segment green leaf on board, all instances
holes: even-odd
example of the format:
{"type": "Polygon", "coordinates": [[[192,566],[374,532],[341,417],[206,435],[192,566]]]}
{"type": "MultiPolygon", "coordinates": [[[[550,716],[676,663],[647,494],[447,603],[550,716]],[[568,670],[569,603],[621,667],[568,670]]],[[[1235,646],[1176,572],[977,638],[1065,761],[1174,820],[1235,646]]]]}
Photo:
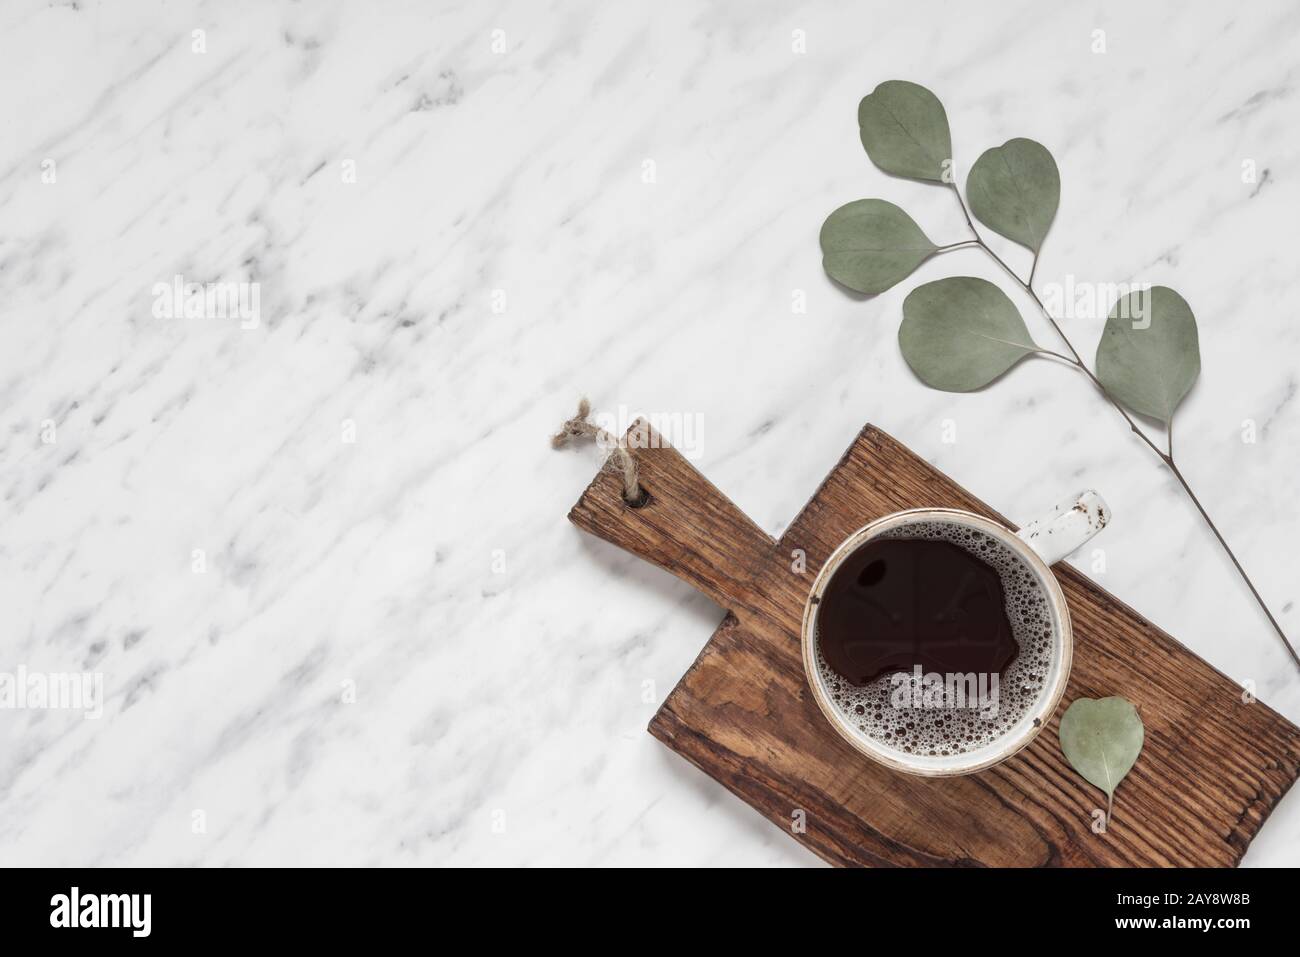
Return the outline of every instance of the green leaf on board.
{"type": "Polygon", "coordinates": [[[1039,351],[1013,302],[996,285],[985,280],[971,277],[952,277],[928,283],[914,289],[904,301],[898,340],[905,360],[919,378],[929,386],[951,392],[969,392],[987,385],[1029,354],[1039,351]]]}
{"type": "Polygon", "coordinates": [[[1071,704],[1061,719],[1059,737],[1063,753],[1074,769],[1090,783],[1104,791],[1108,798],[1107,823],[1110,819],[1115,790],[1137,760],[1144,742],[1144,726],[1133,704],[1121,696],[1098,699],[1080,698],[1071,704]]]}
{"type": "Polygon", "coordinates": [[[967,182],[967,196],[973,213],[983,223],[1000,234],[1038,253],[1059,206],[1060,182],[1058,169],[1049,151],[1038,142],[1017,137],[983,153],[971,169],[967,182]]]}
{"type": "Polygon", "coordinates": [[[952,154],[950,131],[945,111],[938,98],[926,88],[906,81],[892,80],[883,82],[860,102],[858,114],[861,140],[872,162],[886,172],[904,177],[945,183],[952,154]]]}
{"type": "Polygon", "coordinates": [[[824,223],[820,236],[824,267],[830,278],[859,293],[874,294],[882,292],[905,278],[938,249],[908,214],[896,205],[879,199],[864,199],[847,204],[834,211],[824,223]]]}
{"type": "Polygon", "coordinates": [[[1131,410],[1169,424],[1177,407],[1192,387],[1200,371],[1199,344],[1195,318],[1186,301],[1169,287],[1157,286],[1119,299],[1109,315],[1096,353],[1096,373],[1100,382],[1113,397],[1131,410]]]}

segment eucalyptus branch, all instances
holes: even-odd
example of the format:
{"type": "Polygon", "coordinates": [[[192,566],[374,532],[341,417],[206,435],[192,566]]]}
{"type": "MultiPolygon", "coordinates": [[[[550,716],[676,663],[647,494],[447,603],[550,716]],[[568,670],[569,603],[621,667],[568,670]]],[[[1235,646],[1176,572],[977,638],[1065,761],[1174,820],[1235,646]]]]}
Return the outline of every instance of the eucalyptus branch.
{"type": "Polygon", "coordinates": [[[1003,269],[1033,300],[1041,313],[1048,321],[1057,335],[1069,350],[1072,357],[1068,361],[1087,377],[1123,418],[1131,430],[1136,435],[1163,461],[1168,456],[1140,429],[1135,421],[1107,390],[1087,366],[1055,318],[1050,313],[1029,282],[1022,280],[1009,264],[986,243],[975,226],[960,192],[954,183],[950,185],[974,238],[971,242],[981,249],[1003,269]]]}
{"type": "Polygon", "coordinates": [[[950,277],[915,287],[904,300],[898,338],[906,362],[926,385],[951,392],[968,392],[985,387],[1029,355],[1044,355],[1066,362],[1085,376],[1144,444],[1169,468],[1222,546],[1298,667],[1300,657],[1174,460],[1173,416],[1200,372],[1199,338],[1192,309],[1176,291],[1160,285],[1119,298],[1109,316],[1091,369],[1032,287],[1043,243],[1059,206],[1061,175],[1047,148],[1027,138],[1014,138],[981,154],[968,174],[965,199],[953,179],[951,133],[943,106],[930,90],[908,81],[884,81],[859,104],[858,121],[862,143],[873,164],[890,174],[952,188],[973,238],[945,245],[935,245],[903,209],[881,199],[862,199],[838,208],[827,218],[820,235],[825,270],[834,280],[858,292],[873,295],[892,288],[932,255],[962,248],[981,248],[1032,300],[1066,348],[1068,355],[1041,348],[1032,338],[1017,307],[998,285],[975,277],[950,277]],[[1024,280],[985,241],[974,220],[1034,253],[1028,276],[1024,280]],[[1165,424],[1168,441],[1163,449],[1136,421],[1135,414],[1165,424]],[[1135,307],[1146,321],[1141,326],[1131,321],[1135,307]]]}
{"type": "MultiPolygon", "coordinates": [[[[1110,393],[1087,366],[1057,321],[1051,314],[1032,287],[1033,267],[1028,280],[1022,280],[1015,272],[984,240],[975,226],[960,192],[954,184],[950,184],[974,237],[973,243],[993,259],[1033,300],[1071,354],[1069,358],[1046,350],[1041,351],[1064,359],[1088,377],[1105,399],[1119,412],[1131,429],[1161,460],[1170,470],[1219,542],[1282,642],[1294,663],[1300,668],[1300,657],[1263,598],[1215,523],[1176,464],[1173,454],[1173,424],[1171,418],[1167,426],[1167,451],[1162,451],[1137,425],[1131,416],[1110,393]]],[[[1035,267],[1038,257],[1036,253],[1034,259],[1035,267]]]]}

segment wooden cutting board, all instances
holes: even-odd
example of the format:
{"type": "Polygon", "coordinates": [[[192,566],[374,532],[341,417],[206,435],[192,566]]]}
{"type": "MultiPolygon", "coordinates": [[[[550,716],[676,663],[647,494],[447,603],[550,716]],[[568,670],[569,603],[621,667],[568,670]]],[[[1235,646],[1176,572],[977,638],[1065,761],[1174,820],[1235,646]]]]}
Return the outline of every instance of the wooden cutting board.
{"type": "Polygon", "coordinates": [[[774,542],[646,424],[637,422],[627,434],[651,500],[639,509],[623,502],[620,478],[606,470],[598,475],[569,514],[575,525],[655,563],[698,588],[729,611],[699,656],[653,718],[649,731],[826,860],[839,865],[1148,866],[1235,866],[1266,818],[1300,773],[1300,730],[1260,702],[1244,702],[1242,688],[1070,566],[1055,566],[1074,624],[1074,664],[1065,697],[1049,725],[1025,750],[994,768],[958,778],[921,778],[892,771],[858,754],[826,723],[807,685],[800,658],[800,620],[807,592],[822,563],[848,534],[882,515],[918,506],[956,507],[1006,521],[885,433],[867,425],[781,539],[774,542]],[[1058,744],[1059,717],[1074,698],[1122,695],[1135,703],[1147,730],[1140,760],[1117,791],[1114,817],[1107,833],[1094,833],[1094,813],[1105,797],[1068,767],[1058,744]],[[794,572],[796,549],[806,553],[806,567],[794,572]]]}

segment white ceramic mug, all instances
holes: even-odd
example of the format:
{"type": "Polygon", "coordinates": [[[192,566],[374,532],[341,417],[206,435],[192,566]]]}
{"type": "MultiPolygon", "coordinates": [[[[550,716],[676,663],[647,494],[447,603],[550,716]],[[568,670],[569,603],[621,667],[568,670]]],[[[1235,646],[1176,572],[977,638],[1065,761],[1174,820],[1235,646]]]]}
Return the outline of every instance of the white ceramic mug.
{"type": "MultiPolygon", "coordinates": [[[[1002,524],[963,510],[941,508],[908,510],[882,517],[849,536],[828,559],[813,584],[803,614],[802,649],[805,670],[818,705],[836,730],[859,752],[896,770],[926,776],[951,776],[979,771],[1007,759],[1029,743],[1047,723],[1062,697],[1069,675],[1072,656],[1072,633],[1069,613],[1061,588],[1050,567],[1083,545],[1108,523],[1111,513],[1097,492],[1087,491],[1057,506],[1052,512],[1015,533],[1002,524]],[[987,536],[1000,544],[1023,565],[1015,571],[1022,587],[1040,589],[1050,627],[1043,631],[1041,688],[1019,696],[1020,716],[1002,716],[1007,728],[985,732],[992,739],[975,746],[954,742],[953,749],[968,748],[958,753],[924,753],[896,746],[869,732],[845,702],[843,680],[828,671],[817,650],[817,612],[825,589],[841,563],[869,542],[881,537],[908,537],[909,527],[959,535],[987,536]]],[[[997,713],[995,685],[993,713],[997,713]]],[[[904,701],[915,700],[902,691],[904,701]]]]}

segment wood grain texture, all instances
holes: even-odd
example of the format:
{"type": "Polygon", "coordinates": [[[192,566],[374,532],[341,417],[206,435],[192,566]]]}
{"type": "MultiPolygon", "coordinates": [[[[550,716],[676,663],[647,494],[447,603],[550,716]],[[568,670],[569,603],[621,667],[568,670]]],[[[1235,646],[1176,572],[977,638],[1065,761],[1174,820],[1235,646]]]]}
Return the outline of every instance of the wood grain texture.
{"type": "Polygon", "coordinates": [[[875,427],[866,427],[778,543],[762,532],[681,456],[640,422],[628,432],[651,502],[638,510],[622,502],[619,479],[606,471],[597,476],[569,515],[576,525],[660,565],[731,610],[649,725],[652,734],[716,779],[822,858],[839,865],[1038,866],[1233,866],[1300,771],[1300,730],[1260,702],[1243,703],[1240,687],[1086,577],[1063,564],[1055,567],[1072,614],[1076,654],[1062,706],[1031,745],[994,769],[956,778],[920,778],[891,771],[857,753],[826,723],[808,688],[800,660],[800,618],[810,582],[833,549],[854,530],[889,512],[924,506],[957,507],[1005,521],[955,483],[875,427]],[[1135,703],[1147,729],[1140,760],[1117,791],[1115,815],[1108,833],[1092,833],[1094,810],[1104,806],[1104,796],[1072,771],[1058,748],[1059,718],[1071,700],[1121,694],[1135,703]],[[795,548],[808,556],[802,574],[791,570],[795,548]],[[804,812],[805,831],[792,834],[796,810],[804,812]]]}

